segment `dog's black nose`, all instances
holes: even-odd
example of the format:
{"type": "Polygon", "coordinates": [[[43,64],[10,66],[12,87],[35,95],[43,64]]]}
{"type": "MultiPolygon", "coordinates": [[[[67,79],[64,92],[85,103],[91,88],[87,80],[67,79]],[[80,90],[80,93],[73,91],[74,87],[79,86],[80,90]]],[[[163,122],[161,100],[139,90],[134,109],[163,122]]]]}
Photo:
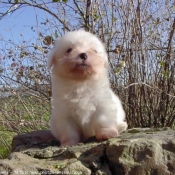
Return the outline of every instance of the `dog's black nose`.
{"type": "Polygon", "coordinates": [[[80,57],[82,60],[86,60],[87,58],[87,54],[86,53],[82,53],[81,52],[80,57]]]}

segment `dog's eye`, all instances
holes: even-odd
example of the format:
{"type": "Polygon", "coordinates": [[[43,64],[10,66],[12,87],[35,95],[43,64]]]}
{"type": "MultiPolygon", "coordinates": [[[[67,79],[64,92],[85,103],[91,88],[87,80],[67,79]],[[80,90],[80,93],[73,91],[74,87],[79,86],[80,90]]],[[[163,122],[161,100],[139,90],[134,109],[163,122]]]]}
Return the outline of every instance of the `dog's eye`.
{"type": "Polygon", "coordinates": [[[97,53],[97,50],[93,50],[93,52],[97,53]]]}
{"type": "Polygon", "coordinates": [[[67,51],[67,53],[70,53],[72,50],[72,48],[69,48],[67,51]]]}

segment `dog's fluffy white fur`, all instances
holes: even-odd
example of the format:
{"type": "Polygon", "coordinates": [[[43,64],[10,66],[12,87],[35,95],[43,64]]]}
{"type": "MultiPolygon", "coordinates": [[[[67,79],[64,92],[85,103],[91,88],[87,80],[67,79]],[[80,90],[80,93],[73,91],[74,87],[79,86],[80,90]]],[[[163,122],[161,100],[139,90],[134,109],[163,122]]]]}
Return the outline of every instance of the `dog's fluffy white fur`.
{"type": "Polygon", "coordinates": [[[127,124],[125,121],[125,114],[119,98],[111,91],[108,76],[108,58],[103,44],[96,36],[88,32],[81,30],[70,32],[58,39],[48,61],[48,68],[51,68],[52,92],[52,103],[53,107],[50,122],[51,131],[56,138],[61,141],[61,145],[74,145],[89,138],[89,137],[94,136],[99,140],[107,139],[118,136],[118,134],[127,129],[127,124]]]}

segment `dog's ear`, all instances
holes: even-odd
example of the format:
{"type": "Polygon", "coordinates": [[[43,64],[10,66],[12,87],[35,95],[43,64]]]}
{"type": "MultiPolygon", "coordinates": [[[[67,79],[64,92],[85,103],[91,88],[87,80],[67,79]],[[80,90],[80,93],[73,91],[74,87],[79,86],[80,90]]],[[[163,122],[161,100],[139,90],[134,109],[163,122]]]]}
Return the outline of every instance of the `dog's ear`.
{"type": "Polygon", "coordinates": [[[109,62],[105,62],[104,67],[108,69],[109,64],[107,63],[109,62]]]}
{"type": "Polygon", "coordinates": [[[51,69],[54,64],[55,58],[56,60],[56,56],[57,48],[61,47],[60,46],[60,39],[57,39],[54,43],[54,47],[52,49],[47,62],[47,68],[50,69],[51,69]]]}
{"type": "Polygon", "coordinates": [[[55,53],[54,49],[53,49],[50,54],[50,55],[48,59],[47,66],[48,69],[51,69],[53,65],[54,61],[54,57],[55,53]]]}
{"type": "Polygon", "coordinates": [[[105,60],[104,67],[108,69],[109,64],[108,59],[107,53],[105,51],[104,58],[105,60]]]}

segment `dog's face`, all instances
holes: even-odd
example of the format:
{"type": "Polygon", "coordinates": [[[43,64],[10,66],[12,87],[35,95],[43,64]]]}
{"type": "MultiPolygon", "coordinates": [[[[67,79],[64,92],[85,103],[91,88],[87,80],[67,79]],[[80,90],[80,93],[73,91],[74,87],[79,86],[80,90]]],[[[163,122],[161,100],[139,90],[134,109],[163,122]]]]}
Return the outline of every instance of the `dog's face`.
{"type": "Polygon", "coordinates": [[[94,35],[88,32],[82,31],[84,30],[80,30],[78,31],[70,32],[68,33],[57,41],[55,46],[52,52],[48,62],[48,66],[50,69],[53,65],[53,72],[59,76],[70,79],[77,80],[81,80],[79,81],[85,80],[89,78],[95,78],[103,72],[106,71],[108,63],[107,56],[104,46],[100,40],[94,35]]]}

